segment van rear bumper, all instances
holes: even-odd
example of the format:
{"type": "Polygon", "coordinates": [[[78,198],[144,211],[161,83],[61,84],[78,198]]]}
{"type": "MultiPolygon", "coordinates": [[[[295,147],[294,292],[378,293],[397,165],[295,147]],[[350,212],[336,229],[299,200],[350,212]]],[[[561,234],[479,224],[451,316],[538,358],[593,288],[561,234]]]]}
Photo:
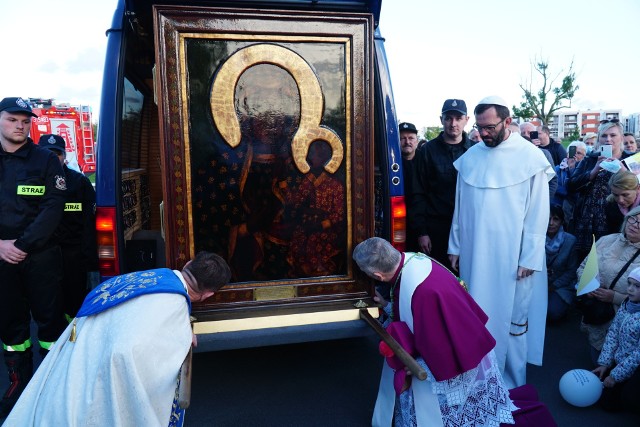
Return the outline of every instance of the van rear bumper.
{"type": "MultiPolygon", "coordinates": [[[[359,318],[359,309],[354,309],[306,313],[301,313],[259,317],[194,322],[194,331],[198,337],[198,346],[194,351],[202,352],[226,350],[316,341],[348,338],[365,336],[375,334],[372,328],[359,318]]],[[[378,318],[378,308],[370,307],[368,311],[373,317],[378,318]]]]}

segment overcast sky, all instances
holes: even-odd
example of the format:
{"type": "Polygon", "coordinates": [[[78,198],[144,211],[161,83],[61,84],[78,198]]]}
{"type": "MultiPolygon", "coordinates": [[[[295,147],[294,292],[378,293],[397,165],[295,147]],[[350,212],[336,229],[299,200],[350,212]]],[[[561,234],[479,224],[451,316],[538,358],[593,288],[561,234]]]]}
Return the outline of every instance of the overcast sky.
{"type": "Polygon", "coordinates": [[[567,70],[573,59],[579,88],[572,106],[577,109],[621,108],[624,115],[640,111],[640,0],[611,0],[607,2],[587,0],[540,0],[533,2],[498,0],[443,2],[396,0],[383,2],[380,27],[385,39],[399,120],[412,121],[420,127],[438,123],[443,101],[448,98],[463,98],[471,111],[479,100],[488,95],[500,95],[511,105],[520,103],[522,92],[518,85],[531,77],[531,61],[538,56],[547,59],[554,71],[567,70]]]}
{"type": "MultiPolygon", "coordinates": [[[[624,115],[640,111],[640,0],[611,0],[607,2],[587,0],[540,0],[533,2],[506,0],[460,0],[456,2],[437,2],[421,0],[383,0],[380,27],[386,46],[399,120],[414,122],[418,127],[438,125],[441,106],[445,98],[463,98],[471,111],[481,97],[500,94],[510,104],[519,104],[522,95],[518,85],[531,78],[531,61],[537,57],[546,59],[556,73],[567,69],[573,59],[579,87],[572,106],[581,109],[621,109],[624,115]]],[[[116,0],[83,1],[79,0],[32,0],[27,3],[4,1],[0,18],[0,35],[2,39],[3,66],[0,75],[0,97],[13,96],[55,98],[60,102],[83,103],[98,109],[106,43],[105,31],[110,27],[116,0]]]]}

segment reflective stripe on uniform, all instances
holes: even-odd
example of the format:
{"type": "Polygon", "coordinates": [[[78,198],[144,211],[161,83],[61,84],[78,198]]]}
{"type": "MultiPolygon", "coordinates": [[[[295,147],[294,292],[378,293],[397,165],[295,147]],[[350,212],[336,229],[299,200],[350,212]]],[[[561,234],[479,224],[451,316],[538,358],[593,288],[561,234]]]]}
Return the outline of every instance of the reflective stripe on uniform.
{"type": "Polygon", "coordinates": [[[51,346],[56,342],[50,342],[38,341],[41,349],[49,350],[51,346]]]}
{"type": "Polygon", "coordinates": [[[65,207],[64,211],[82,211],[82,203],[65,203],[65,207]]]}
{"type": "Polygon", "coordinates": [[[17,188],[17,193],[18,195],[27,196],[43,196],[45,193],[45,186],[23,185],[18,185],[17,188]]]}
{"type": "Polygon", "coordinates": [[[23,352],[30,348],[32,346],[30,338],[25,341],[25,342],[21,344],[13,345],[9,346],[3,343],[3,347],[5,351],[14,352],[23,352]]]}

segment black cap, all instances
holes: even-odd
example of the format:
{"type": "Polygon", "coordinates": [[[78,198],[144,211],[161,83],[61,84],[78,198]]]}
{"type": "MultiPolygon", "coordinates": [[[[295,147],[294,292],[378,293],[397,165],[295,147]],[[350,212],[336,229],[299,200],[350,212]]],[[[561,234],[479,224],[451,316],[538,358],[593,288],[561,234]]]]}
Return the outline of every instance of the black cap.
{"type": "Polygon", "coordinates": [[[463,115],[467,115],[467,109],[465,101],[460,99],[447,99],[444,103],[442,109],[442,114],[447,112],[454,111],[459,113],[463,115]]]}
{"type": "Polygon", "coordinates": [[[65,140],[61,136],[52,134],[45,134],[40,137],[38,144],[39,146],[53,150],[58,151],[63,154],[66,154],[66,148],[65,140]]]}
{"type": "Polygon", "coordinates": [[[8,97],[1,100],[0,103],[0,112],[5,111],[12,113],[25,113],[34,117],[38,117],[32,110],[31,108],[25,100],[19,97],[8,97]]]}
{"type": "Polygon", "coordinates": [[[402,132],[404,131],[416,133],[417,135],[418,131],[413,123],[404,122],[399,124],[399,131],[402,132]]]}

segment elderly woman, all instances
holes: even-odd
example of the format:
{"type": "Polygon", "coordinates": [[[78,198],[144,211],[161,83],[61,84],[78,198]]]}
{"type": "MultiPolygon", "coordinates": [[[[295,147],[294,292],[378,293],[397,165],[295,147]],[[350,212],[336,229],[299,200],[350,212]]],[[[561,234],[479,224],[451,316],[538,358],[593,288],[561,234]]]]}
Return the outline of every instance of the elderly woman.
{"type": "Polygon", "coordinates": [[[572,230],[572,225],[573,212],[576,200],[576,194],[569,192],[567,187],[569,180],[573,174],[578,163],[583,160],[586,155],[587,151],[586,145],[581,141],[572,141],[568,147],[568,152],[571,153],[571,147],[575,147],[575,155],[566,157],[555,169],[557,180],[557,186],[556,191],[551,202],[561,206],[564,211],[565,222],[568,226],[568,230],[572,230]]]}
{"type": "Polygon", "coordinates": [[[579,260],[576,256],[574,249],[576,238],[572,235],[564,231],[563,225],[564,219],[564,213],[562,207],[558,205],[551,205],[545,246],[549,291],[547,317],[550,321],[557,321],[563,319],[569,307],[573,302],[575,294],[576,272],[579,260]]]}
{"type": "Polygon", "coordinates": [[[640,187],[637,176],[625,169],[622,169],[610,177],[609,185],[611,193],[606,200],[605,211],[607,224],[609,233],[616,233],[620,231],[624,216],[627,213],[632,209],[640,205],[640,187]]]}
{"type": "MultiPolygon", "coordinates": [[[[586,295],[587,297],[596,298],[602,302],[611,303],[616,312],[627,295],[627,279],[630,272],[640,266],[640,206],[632,209],[625,215],[622,227],[622,232],[603,236],[595,243],[598,257],[598,272],[600,287],[586,295]]],[[[584,318],[580,329],[587,333],[592,350],[592,357],[595,362],[604,342],[611,321],[598,325],[584,323],[584,318]]],[[[577,270],[577,276],[581,276],[586,264],[586,258],[577,270]]]]}
{"type": "Polygon", "coordinates": [[[628,156],[622,150],[623,129],[618,119],[601,121],[598,131],[598,143],[595,151],[586,156],[577,166],[567,185],[568,191],[578,194],[574,214],[574,227],[573,232],[577,239],[576,248],[580,259],[586,257],[592,245],[592,235],[597,239],[609,233],[606,220],[605,208],[606,198],[610,192],[608,182],[613,174],[604,167],[615,167],[615,160],[619,160],[628,156]],[[604,146],[611,146],[612,157],[607,157],[602,155],[604,146]]]}

